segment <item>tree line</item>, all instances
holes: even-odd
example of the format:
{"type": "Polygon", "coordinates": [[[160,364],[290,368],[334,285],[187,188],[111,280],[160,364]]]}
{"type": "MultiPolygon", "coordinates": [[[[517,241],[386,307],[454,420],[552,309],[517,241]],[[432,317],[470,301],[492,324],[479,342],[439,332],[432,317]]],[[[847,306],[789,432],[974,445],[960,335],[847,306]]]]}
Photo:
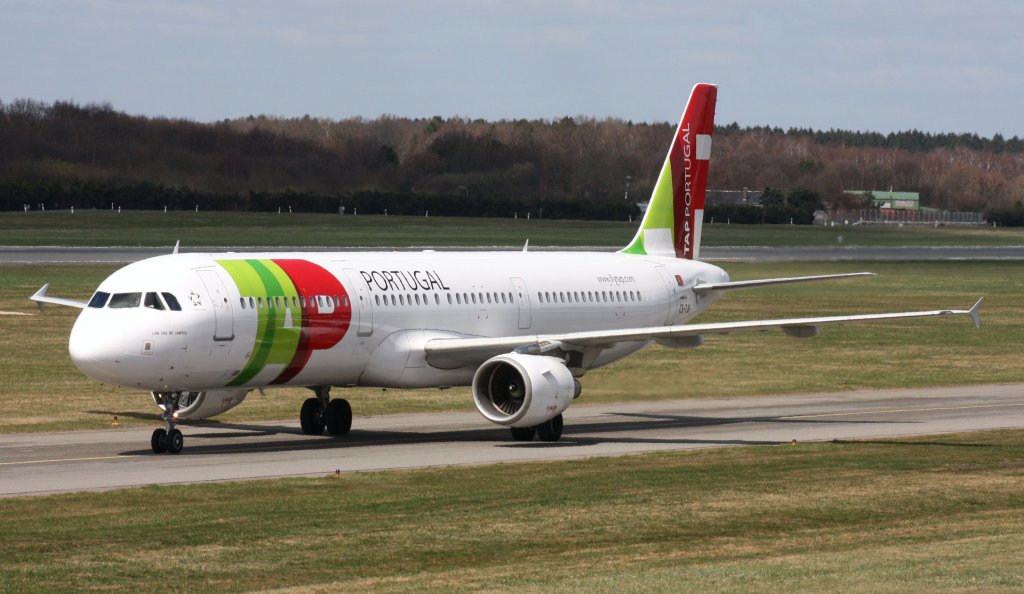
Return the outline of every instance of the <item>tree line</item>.
{"type": "Polygon", "coordinates": [[[497,196],[471,196],[463,193],[453,194],[386,192],[371,190],[326,194],[297,190],[233,192],[214,192],[148,182],[118,183],[103,181],[72,182],[67,184],[37,181],[0,181],[0,210],[57,210],[80,209],[107,210],[134,209],[138,210],[286,212],[426,216],[506,217],[605,220],[624,220],[641,214],[636,204],[619,201],[590,202],[552,198],[542,202],[527,198],[497,196]]]}
{"type": "MultiPolygon", "coordinates": [[[[636,213],[634,203],[650,196],[675,125],[582,117],[488,121],[463,118],[406,118],[391,116],[339,120],[253,116],[211,123],[124,114],[108,104],[46,103],[19,98],[0,105],[0,208],[10,210],[36,204],[107,208],[113,203],[126,208],[195,208],[223,210],[273,210],[289,206],[306,211],[335,212],[341,205],[364,212],[395,212],[511,216],[509,212],[543,212],[545,217],[624,218],[636,213]]],[[[1012,210],[1024,202],[1024,143],[1018,138],[983,138],[971,134],[881,133],[746,127],[734,123],[716,127],[709,188],[730,190],[776,188],[785,196],[798,189],[817,195],[821,203],[849,208],[848,190],[899,190],[920,192],[923,206],[952,210],[1012,210]]]]}

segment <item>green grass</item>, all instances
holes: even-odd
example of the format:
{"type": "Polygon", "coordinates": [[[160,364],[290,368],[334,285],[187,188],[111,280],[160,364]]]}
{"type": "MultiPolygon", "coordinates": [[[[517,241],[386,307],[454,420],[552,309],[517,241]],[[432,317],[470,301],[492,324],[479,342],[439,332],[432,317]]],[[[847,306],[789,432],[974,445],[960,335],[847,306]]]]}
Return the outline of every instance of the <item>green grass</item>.
{"type": "Polygon", "coordinates": [[[822,592],[1020,591],[1024,586],[1020,552],[1024,545],[1024,431],[994,431],[939,437],[718,449],[575,461],[348,474],[344,476],[164,487],[0,500],[0,573],[4,591],[100,590],[145,591],[158,587],[175,591],[234,592],[251,590],[414,592],[481,591],[558,592],[624,591],[647,592],[763,591],[822,592]]]}
{"type": "MultiPolygon", "coordinates": [[[[654,345],[610,367],[590,372],[582,379],[584,390],[580,403],[781,394],[856,389],[1024,382],[1019,352],[1024,328],[1020,315],[1020,295],[1024,293],[1024,262],[985,262],[847,263],[815,263],[729,264],[725,267],[735,279],[871,270],[879,277],[730,292],[698,320],[715,321],[960,307],[967,308],[983,294],[982,329],[976,331],[965,317],[916,320],[823,328],[821,336],[809,339],[791,339],[778,332],[709,336],[704,348],[676,351],[654,345]]],[[[0,433],[109,427],[114,414],[127,424],[153,425],[157,410],[146,394],[104,386],[80,374],[67,356],[67,338],[77,310],[50,306],[43,315],[0,316],[0,331],[12,348],[0,349],[0,433]]],[[[39,313],[27,297],[46,281],[52,282],[52,294],[82,299],[115,267],[107,266],[0,266],[0,311],[39,313]]],[[[357,415],[421,411],[472,410],[472,399],[466,388],[445,391],[357,389],[334,391],[350,400],[357,415]]],[[[209,422],[294,419],[307,390],[296,388],[253,393],[241,406],[209,422]]]]}
{"type": "MultiPolygon", "coordinates": [[[[521,246],[528,238],[532,246],[596,246],[615,248],[626,245],[636,232],[637,222],[535,220],[482,218],[352,216],[297,214],[202,212],[134,212],[80,211],[73,214],[62,212],[0,212],[0,245],[125,246],[172,246],[178,239],[186,246],[331,246],[354,247],[471,246],[521,246]]],[[[778,225],[726,225],[719,223],[704,227],[703,244],[708,246],[1024,246],[1024,229],[977,227],[918,227],[872,226],[833,227],[778,225]]]]}

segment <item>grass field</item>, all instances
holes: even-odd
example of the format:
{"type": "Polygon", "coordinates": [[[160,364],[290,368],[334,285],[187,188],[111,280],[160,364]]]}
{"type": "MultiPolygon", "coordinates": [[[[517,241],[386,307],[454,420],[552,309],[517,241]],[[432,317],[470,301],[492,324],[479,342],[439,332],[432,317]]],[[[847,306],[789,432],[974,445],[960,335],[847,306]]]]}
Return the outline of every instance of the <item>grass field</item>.
{"type": "MultiPolygon", "coordinates": [[[[709,321],[771,318],[810,315],[969,307],[980,296],[986,296],[980,332],[965,318],[928,319],[825,328],[819,337],[802,340],[785,337],[781,332],[711,336],[703,348],[679,351],[652,346],[623,361],[584,376],[581,403],[772,394],[880,388],[1024,381],[1019,352],[1024,329],[1019,313],[1021,295],[1024,291],[1024,262],[919,262],[915,263],[831,263],[727,264],[726,268],[735,279],[871,270],[880,277],[731,292],[699,319],[709,321]]],[[[82,375],[67,358],[67,338],[77,310],[50,306],[43,315],[0,315],[0,331],[12,347],[0,351],[0,433],[108,427],[114,414],[124,423],[152,425],[157,421],[156,409],[146,394],[104,386],[82,375]]],[[[37,314],[36,306],[26,299],[45,281],[52,282],[51,293],[86,300],[96,285],[115,268],[107,266],[0,267],[0,311],[37,314]]],[[[419,411],[472,410],[472,399],[466,389],[405,391],[401,390],[339,389],[334,392],[351,400],[356,415],[419,411]]],[[[295,388],[253,393],[243,405],[216,419],[230,422],[295,418],[307,390],[295,388]]]]}
{"type": "MultiPolygon", "coordinates": [[[[478,246],[521,246],[528,238],[533,246],[623,246],[634,236],[637,222],[522,220],[485,218],[344,216],[332,215],[204,212],[136,212],[80,211],[73,214],[66,212],[0,212],[0,245],[129,246],[172,246],[178,239],[186,246],[339,246],[343,247],[478,246]]],[[[711,246],[905,246],[1024,246],[1024,229],[977,227],[941,227],[852,226],[829,228],[812,226],[706,224],[702,243],[711,246]]]]}
{"type": "Polygon", "coordinates": [[[177,591],[399,592],[498,591],[535,592],[967,592],[1020,592],[1024,587],[1020,550],[1024,549],[1024,431],[996,431],[939,437],[702,450],[607,459],[352,474],[344,476],[167,487],[0,500],[0,590],[25,593],[60,590],[177,591]]]}
{"type": "MultiPolygon", "coordinates": [[[[995,431],[954,436],[693,451],[580,461],[353,474],[331,477],[164,487],[0,500],[0,591],[118,590],[334,592],[515,591],[523,592],[678,591],[897,592],[945,591],[1016,592],[1024,589],[1020,552],[1024,547],[1024,431],[995,431]]],[[[1024,262],[914,262],[906,263],[726,264],[733,279],[872,270],[878,278],[733,292],[700,319],[707,321],[968,306],[985,294],[980,332],[961,317],[830,328],[817,338],[796,341],[777,332],[708,338],[707,346],[684,352],[655,347],[585,377],[583,401],[615,401],[1024,381],[1019,352],[1024,329],[1019,313],[1024,284],[1024,262]]],[[[109,427],[114,413],[126,424],[156,424],[155,408],[146,395],[101,385],[79,374],[66,355],[67,334],[78,311],[50,306],[44,315],[0,315],[0,432],[109,427]]],[[[316,219],[274,228],[257,214],[242,228],[232,220],[150,219],[146,227],[111,219],[75,227],[0,214],[0,244],[169,244],[178,239],[193,245],[272,245],[300,238],[304,245],[363,245],[338,241],[339,230],[316,219]]],[[[0,266],[0,313],[37,314],[27,297],[48,280],[53,294],[85,299],[114,266],[0,266]]],[[[358,414],[473,408],[467,390],[433,391],[344,391],[358,414]]],[[[945,229],[854,235],[843,230],[845,244],[900,245],[1020,245],[1021,232],[945,229]]],[[[833,245],[832,229],[711,227],[706,236],[713,245],[833,245]]],[[[634,225],[581,223],[578,229],[560,222],[547,227],[550,241],[528,228],[531,245],[619,245],[632,236],[634,225]]],[[[305,390],[289,389],[254,394],[224,421],[295,418],[305,390]]],[[[516,245],[526,238],[505,221],[486,229],[452,218],[428,232],[468,238],[465,244],[516,245]]],[[[367,216],[364,240],[379,246],[381,234],[422,242],[412,223],[367,216]]]]}

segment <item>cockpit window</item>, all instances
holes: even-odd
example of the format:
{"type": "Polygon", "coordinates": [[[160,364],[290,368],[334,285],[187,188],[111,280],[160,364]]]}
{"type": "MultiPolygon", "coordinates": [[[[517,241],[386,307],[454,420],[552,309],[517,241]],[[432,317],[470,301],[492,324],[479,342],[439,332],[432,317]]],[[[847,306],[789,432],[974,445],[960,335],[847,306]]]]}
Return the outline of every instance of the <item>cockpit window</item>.
{"type": "Polygon", "coordinates": [[[97,291],[88,303],[88,307],[93,308],[103,308],[111,294],[101,291],[97,291]]]}
{"type": "Polygon", "coordinates": [[[142,296],[142,292],[138,292],[134,293],[124,293],[114,294],[111,298],[108,304],[108,308],[132,308],[139,307],[142,296]]]}
{"type": "Polygon", "coordinates": [[[158,310],[164,310],[165,308],[162,302],[157,294],[153,292],[147,292],[144,299],[143,303],[144,307],[151,309],[158,310]]]}
{"type": "Polygon", "coordinates": [[[178,301],[174,295],[168,292],[162,292],[161,294],[165,301],[169,309],[173,311],[183,311],[178,301]]]}

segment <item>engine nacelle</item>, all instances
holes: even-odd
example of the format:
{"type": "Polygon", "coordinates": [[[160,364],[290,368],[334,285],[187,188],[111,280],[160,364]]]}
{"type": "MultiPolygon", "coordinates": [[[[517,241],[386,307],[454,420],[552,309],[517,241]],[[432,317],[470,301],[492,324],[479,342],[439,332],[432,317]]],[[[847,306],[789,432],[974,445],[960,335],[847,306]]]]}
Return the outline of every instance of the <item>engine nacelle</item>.
{"type": "Polygon", "coordinates": [[[574,398],[579,395],[580,386],[560,358],[553,357],[510,353],[496,356],[485,362],[475,373],[472,384],[472,389],[475,405],[483,416],[496,424],[512,427],[531,427],[552,419],[568,408],[574,398]]]}
{"type": "MultiPolygon", "coordinates": [[[[208,418],[224,412],[242,403],[249,392],[249,389],[233,389],[231,390],[210,390],[195,392],[185,392],[179,401],[179,407],[175,418],[196,420],[208,418]]],[[[160,409],[165,410],[163,399],[157,393],[150,393],[154,401],[160,409]]]]}

